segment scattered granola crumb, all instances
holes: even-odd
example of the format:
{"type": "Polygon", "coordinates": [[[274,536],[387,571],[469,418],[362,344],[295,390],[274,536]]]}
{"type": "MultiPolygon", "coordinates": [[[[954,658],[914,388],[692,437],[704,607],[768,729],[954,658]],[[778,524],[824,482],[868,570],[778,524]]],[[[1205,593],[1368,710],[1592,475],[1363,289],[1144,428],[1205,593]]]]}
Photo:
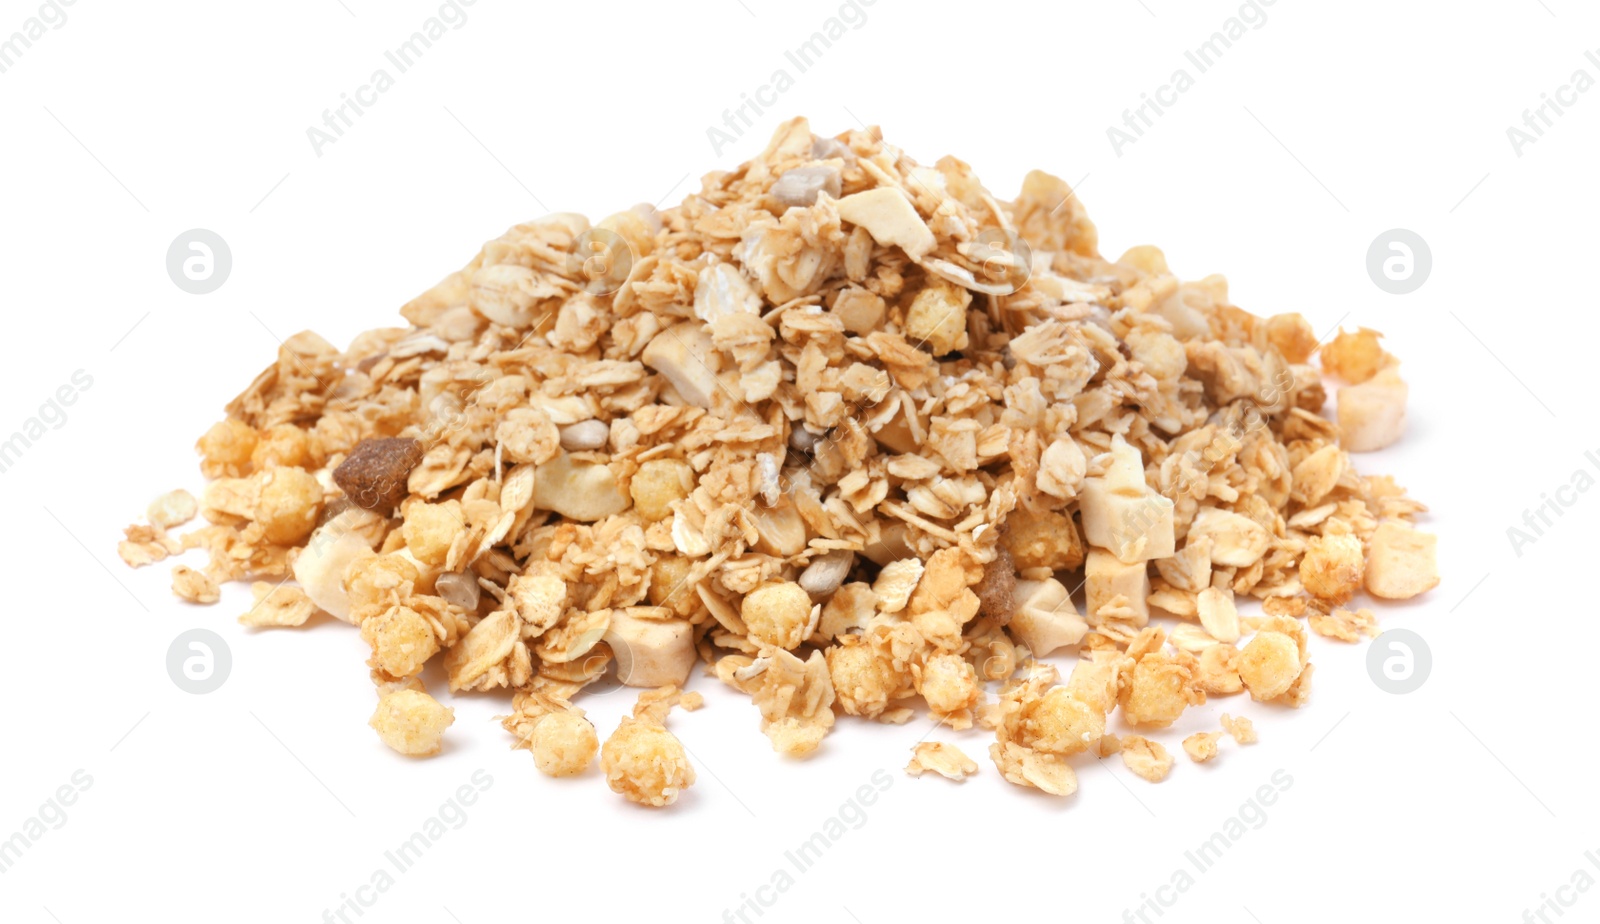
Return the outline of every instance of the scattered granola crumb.
{"type": "Polygon", "coordinates": [[[1221,724],[1224,730],[1228,732],[1238,744],[1243,745],[1255,744],[1259,740],[1252,721],[1246,717],[1233,718],[1225,712],[1221,718],[1221,724]]]}
{"type": "Polygon", "coordinates": [[[930,771],[958,782],[978,772],[978,764],[954,745],[940,742],[922,742],[913,747],[913,757],[905,769],[909,775],[918,776],[930,771]]]}
{"type": "Polygon", "coordinates": [[[1222,735],[1222,732],[1199,732],[1186,737],[1182,743],[1183,749],[1193,762],[1202,763],[1209,761],[1216,757],[1218,753],[1218,742],[1222,735]]]}
{"type": "Polygon", "coordinates": [[[204,604],[211,604],[220,600],[220,590],[217,582],[207,575],[188,566],[182,564],[174,566],[172,574],[172,589],[175,594],[188,602],[204,604]]]}
{"type": "Polygon", "coordinates": [[[257,581],[251,587],[254,602],[250,610],[237,619],[241,624],[253,627],[297,627],[305,624],[316,608],[308,596],[300,588],[284,584],[275,585],[257,581]]]}
{"type": "Polygon", "coordinates": [[[1158,783],[1166,779],[1174,764],[1174,760],[1160,743],[1141,736],[1134,735],[1123,737],[1121,752],[1123,760],[1128,769],[1149,782],[1158,783]]]}

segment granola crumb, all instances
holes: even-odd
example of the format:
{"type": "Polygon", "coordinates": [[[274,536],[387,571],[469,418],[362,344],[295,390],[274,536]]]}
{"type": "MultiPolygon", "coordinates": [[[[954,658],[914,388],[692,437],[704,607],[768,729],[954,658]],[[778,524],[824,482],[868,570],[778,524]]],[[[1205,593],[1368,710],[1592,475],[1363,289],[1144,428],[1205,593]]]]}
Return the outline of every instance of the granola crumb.
{"type": "Polygon", "coordinates": [[[978,764],[954,745],[940,742],[923,742],[914,746],[912,759],[905,769],[909,775],[918,776],[931,771],[951,780],[959,782],[978,772],[978,764]]]}

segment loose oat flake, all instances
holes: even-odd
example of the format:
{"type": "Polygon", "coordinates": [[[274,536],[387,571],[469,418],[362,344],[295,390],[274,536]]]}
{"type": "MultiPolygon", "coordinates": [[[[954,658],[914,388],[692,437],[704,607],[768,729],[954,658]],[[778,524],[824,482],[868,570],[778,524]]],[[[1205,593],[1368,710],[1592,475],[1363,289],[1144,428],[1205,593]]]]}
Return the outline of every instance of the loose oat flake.
{"type": "MultiPolygon", "coordinates": [[[[118,546],[132,568],[203,549],[206,561],[175,568],[172,589],[189,602],[214,603],[224,582],[251,582],[255,603],[239,620],[254,629],[302,626],[322,612],[354,625],[369,648],[379,738],[408,757],[438,754],[454,714],[422,687],[423,667],[437,659],[452,691],[497,691],[512,702],[503,726],[551,777],[595,775],[632,802],[664,807],[696,780],[687,750],[665,723],[671,707],[699,708],[700,694],[680,692],[696,669],[751,697],[773,750],[799,759],[820,749],[837,722],[904,723],[914,716],[995,735],[990,754],[1005,781],[1067,797],[1078,789],[1075,768],[1120,752],[1129,769],[1155,782],[1175,765],[1159,734],[1200,762],[1214,757],[1222,733],[1195,730],[1189,707],[1245,693],[1263,710],[1302,707],[1311,693],[1310,633],[1356,643],[1379,632],[1377,615],[1354,598],[1408,599],[1438,584],[1435,539],[1413,525],[1425,508],[1387,477],[1359,475],[1349,453],[1387,447],[1404,434],[1407,386],[1374,330],[1341,333],[1323,346],[1300,314],[1254,315],[1233,304],[1222,276],[1180,282],[1159,249],[1141,245],[1107,261],[1081,201],[1061,179],[1033,171],[1013,201],[996,199],[960,159],[919,165],[870,129],[822,139],[800,118],[782,125],[757,159],[707,177],[675,208],[633,207],[597,221],[560,213],[513,227],[400,311],[405,324],[371,329],[341,350],[310,331],[294,335],[197,443],[206,490],[161,494],[118,546]],[[644,690],[634,713],[604,735],[580,707],[586,687],[620,683],[644,690]]],[[[965,778],[977,766],[951,744],[920,744],[907,771],[965,778]]],[[[1249,719],[1223,717],[1223,728],[1240,745],[1256,739],[1249,719]]]]}

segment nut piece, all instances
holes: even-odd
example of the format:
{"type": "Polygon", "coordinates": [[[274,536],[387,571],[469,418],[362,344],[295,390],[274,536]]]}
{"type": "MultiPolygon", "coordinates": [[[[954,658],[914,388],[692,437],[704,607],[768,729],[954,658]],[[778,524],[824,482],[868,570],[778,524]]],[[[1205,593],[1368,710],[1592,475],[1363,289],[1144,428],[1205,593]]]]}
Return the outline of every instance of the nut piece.
{"type": "Polygon", "coordinates": [[[750,638],[761,645],[768,645],[788,650],[796,649],[812,630],[812,615],[814,607],[808,594],[799,584],[792,582],[774,582],[758,587],[745,597],[741,605],[740,614],[748,629],[750,638]]]}
{"type": "Polygon", "coordinates": [[[1174,502],[1147,486],[1141,452],[1126,442],[1121,435],[1115,435],[1110,453],[1112,459],[1103,476],[1085,478],[1082,488],[1080,506],[1084,536],[1090,545],[1109,551],[1124,563],[1132,563],[1172,557],[1175,549],[1174,502]]]}
{"type": "Polygon", "coordinates": [[[1395,368],[1389,367],[1362,384],[1346,386],[1337,392],[1337,418],[1343,448],[1350,452],[1366,452],[1380,450],[1393,444],[1401,438],[1405,430],[1408,387],[1395,368]]]}
{"type": "Polygon", "coordinates": [[[966,310],[971,301],[971,292],[940,280],[933,282],[918,292],[906,314],[906,336],[917,346],[925,344],[936,357],[967,348],[968,343],[966,310]]]}
{"type": "Polygon", "coordinates": [[[830,198],[838,199],[841,192],[841,176],[835,168],[822,165],[793,168],[780,175],[769,192],[782,207],[808,207],[815,204],[819,193],[826,192],[830,198]]]}
{"type": "Polygon", "coordinates": [[[1042,581],[1017,581],[1015,589],[1015,598],[1020,601],[1008,624],[1009,631],[1027,646],[1036,658],[1042,658],[1062,648],[1077,644],[1088,631],[1088,625],[1079,613],[1066,587],[1056,579],[1050,578],[1042,581]]]}
{"type": "Polygon", "coordinates": [[[918,778],[925,772],[931,771],[951,780],[959,782],[978,772],[978,764],[954,745],[941,742],[924,742],[913,746],[913,757],[904,770],[910,775],[918,778]]]}
{"type": "Polygon", "coordinates": [[[605,447],[609,439],[609,427],[603,421],[590,419],[561,428],[559,440],[561,448],[572,452],[598,450],[605,447]]]}
{"type": "Polygon", "coordinates": [[[1092,625],[1100,616],[1101,609],[1121,602],[1131,611],[1132,619],[1128,622],[1137,629],[1148,624],[1149,612],[1147,600],[1150,594],[1150,584],[1145,561],[1126,563],[1110,552],[1097,548],[1090,548],[1086,559],[1085,577],[1087,616],[1092,625]]]}
{"type": "Polygon", "coordinates": [[[658,333],[645,348],[640,357],[641,361],[664,376],[683,399],[693,405],[709,409],[720,386],[712,363],[720,364],[710,333],[705,324],[693,320],[683,322],[658,333]]]}
{"type": "Polygon", "coordinates": [[[933,232],[918,214],[911,201],[905,193],[893,187],[879,187],[841,198],[837,203],[838,215],[845,221],[864,227],[878,244],[886,246],[900,246],[912,260],[921,259],[934,249],[936,242],[933,232]]]}
{"type": "Polygon", "coordinates": [[[560,452],[554,459],[538,467],[535,478],[534,503],[537,508],[552,511],[581,522],[592,522],[620,513],[628,508],[630,500],[618,484],[614,473],[607,464],[574,462],[566,452],[560,452]]]}
{"type": "Polygon", "coordinates": [[[1371,539],[1370,557],[1366,572],[1366,589],[1376,597],[1387,599],[1408,599],[1435,587],[1440,581],[1436,557],[1437,537],[1393,521],[1386,521],[1379,525],[1371,539]]]}
{"type": "Polygon", "coordinates": [[[1214,507],[1205,507],[1197,513],[1188,533],[1186,543],[1191,545],[1206,537],[1212,540],[1211,560],[1216,564],[1247,569],[1261,559],[1270,544],[1270,536],[1264,528],[1246,516],[1214,507]]]}
{"type": "Polygon", "coordinates": [[[617,662],[618,679],[626,686],[637,687],[680,686],[686,682],[697,657],[694,645],[693,630],[687,619],[670,618],[670,611],[660,607],[625,607],[614,611],[602,640],[610,647],[617,662]]]}
{"type": "Polygon", "coordinates": [[[401,689],[383,696],[369,723],[386,745],[398,753],[415,757],[433,756],[441,752],[443,732],[454,722],[453,709],[443,706],[425,692],[415,689],[401,689]]]}
{"type": "Polygon", "coordinates": [[[579,712],[553,712],[537,720],[528,739],[528,745],[538,770],[553,777],[573,776],[584,772],[593,761],[599,748],[598,736],[593,724],[579,712]]]}
{"type": "Polygon", "coordinates": [[[363,508],[386,514],[408,495],[408,479],[412,470],[422,461],[424,450],[421,441],[408,438],[363,439],[333,473],[333,480],[352,502],[363,508]]]}
{"type": "Polygon", "coordinates": [[[1360,588],[1365,567],[1360,539],[1353,535],[1330,535],[1310,538],[1299,568],[1300,580],[1305,589],[1319,599],[1339,603],[1345,602],[1360,588]]]}
{"type": "Polygon", "coordinates": [[[798,583],[814,601],[821,602],[829,598],[844,582],[854,564],[854,553],[848,550],[834,550],[814,558],[798,578],[798,583]]]}

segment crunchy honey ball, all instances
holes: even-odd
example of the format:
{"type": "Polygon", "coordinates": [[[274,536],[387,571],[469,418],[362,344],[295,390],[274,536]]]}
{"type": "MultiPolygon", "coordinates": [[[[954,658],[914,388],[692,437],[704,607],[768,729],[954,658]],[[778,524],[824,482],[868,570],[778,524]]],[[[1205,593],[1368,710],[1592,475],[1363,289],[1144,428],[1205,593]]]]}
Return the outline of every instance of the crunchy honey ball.
{"type": "Polygon", "coordinates": [[[261,525],[267,540],[280,545],[297,545],[306,539],[315,527],[322,508],[323,489],[315,477],[302,469],[290,467],[281,467],[268,470],[265,474],[254,518],[261,525]]]}
{"type": "Polygon", "coordinates": [[[777,582],[759,586],[745,597],[741,606],[741,616],[748,629],[750,638],[760,644],[792,650],[804,640],[809,623],[812,605],[809,595],[795,582],[777,582]]]}
{"type": "Polygon", "coordinates": [[[647,520],[658,521],[672,515],[671,504],[687,496],[694,488],[693,469],[685,461],[668,459],[655,459],[643,463],[633,477],[629,487],[636,511],[647,520]]]}
{"type": "Polygon", "coordinates": [[[930,657],[922,670],[917,689],[935,714],[946,715],[962,712],[975,706],[981,697],[974,668],[960,656],[952,653],[939,653],[930,657]]]}
{"type": "Polygon", "coordinates": [[[1271,700],[1288,691],[1300,674],[1302,666],[1297,641],[1284,633],[1263,631],[1257,633],[1240,653],[1238,668],[1239,676],[1253,698],[1259,701],[1271,700]]]}
{"type": "Polygon", "coordinates": [[[1035,749],[1063,756],[1071,756],[1085,751],[1105,734],[1106,718],[1104,713],[1071,695],[1071,691],[1065,687],[1054,687],[1024,709],[1022,729],[1023,739],[1035,749]]]}
{"type": "Polygon", "coordinates": [[[1318,339],[1309,321],[1300,313],[1285,313],[1272,316],[1266,320],[1265,327],[1268,342],[1279,351],[1287,361],[1293,364],[1305,363],[1318,346],[1318,339]]]}
{"type": "Polygon", "coordinates": [[[443,733],[454,721],[453,709],[443,706],[427,693],[413,689],[402,689],[383,696],[369,723],[386,745],[398,753],[416,757],[434,756],[441,750],[443,733]]]}
{"type": "Polygon", "coordinates": [[[421,574],[412,562],[398,554],[369,555],[357,558],[348,565],[343,576],[343,583],[348,593],[352,615],[360,620],[384,610],[397,601],[402,585],[415,583],[421,574]]]}
{"type": "Polygon", "coordinates": [[[196,448],[202,456],[202,467],[207,477],[229,476],[238,477],[248,470],[258,439],[257,432],[247,424],[232,418],[228,418],[212,426],[196,443],[196,448]]]}
{"type": "Polygon", "coordinates": [[[653,605],[667,607],[680,616],[688,617],[701,605],[694,587],[688,579],[695,563],[688,557],[676,555],[662,555],[652,565],[648,598],[653,605]]]}
{"type": "Polygon", "coordinates": [[[1173,658],[1163,653],[1150,653],[1139,659],[1133,668],[1127,686],[1123,689],[1119,700],[1128,723],[1138,726],[1166,727],[1178,719],[1190,703],[1191,672],[1173,658]]]}
{"type": "Polygon", "coordinates": [[[906,336],[914,344],[924,345],[937,357],[965,348],[968,344],[966,310],[971,301],[971,292],[938,279],[918,292],[906,313],[906,336]]]}
{"type": "Polygon", "coordinates": [[[599,748],[597,733],[592,723],[578,713],[557,713],[547,715],[536,722],[528,742],[536,765],[541,772],[553,777],[562,777],[580,774],[592,763],[599,748]]]}
{"type": "Polygon", "coordinates": [[[411,608],[397,605],[362,621],[360,630],[363,639],[371,646],[373,653],[368,662],[370,666],[392,677],[400,678],[418,675],[428,660],[439,651],[438,640],[432,627],[425,618],[411,608]]]}
{"type": "Polygon", "coordinates": [[[258,470],[279,466],[314,467],[309,439],[305,431],[292,424],[277,424],[259,432],[256,444],[251,454],[251,462],[258,470]]]}
{"type": "Polygon", "coordinates": [[[609,788],[638,804],[660,807],[673,803],[681,792],[695,782],[695,774],[680,741],[664,727],[651,721],[626,716],[601,748],[601,765],[609,788]]]}
{"type": "Polygon", "coordinates": [[[860,643],[860,636],[844,636],[839,644],[826,650],[825,655],[837,701],[847,714],[875,718],[886,709],[896,685],[892,670],[869,645],[860,643]]]}
{"type": "Polygon", "coordinates": [[[1304,589],[1318,598],[1341,603],[1348,600],[1361,586],[1365,570],[1365,565],[1361,541],[1355,535],[1334,535],[1310,539],[1298,570],[1304,589]]]}
{"type": "Polygon", "coordinates": [[[467,525],[460,502],[452,499],[441,503],[414,502],[406,505],[402,533],[408,549],[415,558],[426,565],[439,567],[445,564],[449,551],[456,537],[467,525]]]}
{"type": "Polygon", "coordinates": [[[1052,571],[1076,569],[1084,563],[1085,550],[1076,525],[1069,515],[1055,511],[1034,512],[1020,506],[1007,517],[1002,543],[1012,556],[1016,569],[1046,568],[1052,571]]]}
{"type": "Polygon", "coordinates": [[[1384,354],[1380,342],[1381,335],[1376,331],[1364,327],[1353,333],[1342,331],[1323,347],[1320,352],[1323,370],[1352,384],[1364,382],[1373,377],[1383,365],[1384,354]]]}
{"type": "Polygon", "coordinates": [[[408,475],[423,460],[424,450],[421,441],[406,438],[363,439],[333,473],[334,481],[354,504],[386,515],[408,495],[408,475]]]}

